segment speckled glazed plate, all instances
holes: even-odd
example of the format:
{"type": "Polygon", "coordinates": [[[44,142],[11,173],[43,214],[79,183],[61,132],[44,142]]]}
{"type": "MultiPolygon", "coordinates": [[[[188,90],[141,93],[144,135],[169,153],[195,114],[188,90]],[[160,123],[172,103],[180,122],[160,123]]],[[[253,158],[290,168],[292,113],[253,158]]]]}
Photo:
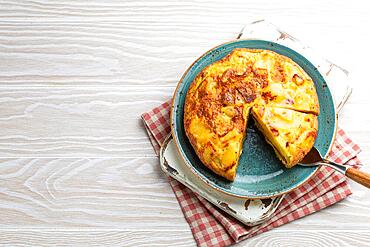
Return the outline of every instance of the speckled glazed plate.
{"type": "Polygon", "coordinates": [[[284,46],[273,42],[261,40],[236,40],[221,45],[214,48],[207,52],[194,62],[182,77],[175,91],[171,111],[171,125],[172,133],[178,152],[192,172],[198,176],[204,182],[215,189],[233,196],[249,198],[268,198],[280,195],[288,192],[298,187],[308,180],[317,171],[318,167],[306,167],[296,166],[290,169],[286,169],[280,161],[276,157],[272,148],[265,140],[263,136],[255,127],[252,118],[248,124],[247,136],[243,146],[243,151],[239,161],[236,179],[232,183],[217,175],[203,165],[197,156],[187,138],[184,129],[183,121],[184,105],[187,91],[190,85],[198,73],[207,66],[221,59],[231,52],[234,48],[244,48],[267,49],[289,57],[302,67],[315,83],[320,105],[319,126],[318,135],[314,146],[323,154],[327,156],[331,148],[332,143],[335,137],[337,120],[333,99],[328,87],[324,79],[316,67],[304,57],[290,48],[284,46]]]}

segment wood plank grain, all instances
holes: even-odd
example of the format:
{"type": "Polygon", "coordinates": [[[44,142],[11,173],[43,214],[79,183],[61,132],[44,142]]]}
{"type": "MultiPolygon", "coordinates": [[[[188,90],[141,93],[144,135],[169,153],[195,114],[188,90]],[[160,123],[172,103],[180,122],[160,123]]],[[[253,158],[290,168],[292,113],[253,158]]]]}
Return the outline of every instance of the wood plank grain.
{"type": "MultiPolygon", "coordinates": [[[[65,230],[50,231],[46,230],[41,231],[29,230],[15,231],[17,230],[8,230],[6,231],[0,230],[0,245],[25,246],[35,245],[40,246],[103,246],[107,245],[112,246],[170,246],[174,244],[177,246],[195,246],[195,242],[190,234],[190,231],[127,231],[121,230],[103,231],[99,230],[83,231],[78,232],[65,230]]],[[[282,230],[273,230],[239,243],[234,246],[298,246],[368,246],[370,239],[370,231],[361,231],[357,232],[351,231],[302,231],[292,230],[288,231],[282,230]]]]}
{"type": "Polygon", "coordinates": [[[157,157],[152,158],[82,159],[61,158],[57,159],[0,159],[0,229],[13,228],[17,229],[54,228],[91,228],[91,227],[147,230],[169,228],[176,230],[183,229],[185,222],[173,193],[168,184],[167,179],[160,170],[157,157]]]}
{"type": "Polygon", "coordinates": [[[231,35],[225,35],[225,29],[219,30],[216,26],[208,27],[204,26],[199,29],[190,29],[189,25],[177,27],[171,26],[169,31],[163,27],[152,27],[152,25],[143,25],[133,29],[131,25],[116,23],[53,23],[26,24],[22,23],[6,23],[0,21],[0,54],[7,63],[0,63],[0,85],[70,85],[121,86],[134,85],[138,86],[157,85],[174,86],[189,65],[197,57],[211,46],[235,37],[236,33],[241,27],[236,30],[230,30],[231,35]]]}
{"type": "Polygon", "coordinates": [[[259,235],[246,241],[236,245],[235,246],[303,246],[369,246],[370,238],[370,231],[362,231],[356,232],[348,230],[346,231],[301,231],[293,230],[289,231],[277,230],[272,230],[272,231],[259,235]]]}
{"type": "Polygon", "coordinates": [[[195,246],[195,242],[189,230],[185,230],[179,231],[135,231],[115,230],[107,231],[97,230],[85,231],[51,230],[36,231],[32,230],[21,231],[11,230],[6,231],[0,230],[0,245],[5,246],[86,246],[158,246],[172,246],[176,243],[176,246],[195,246]]]}
{"type": "Polygon", "coordinates": [[[262,12],[278,25],[294,34],[351,71],[359,67],[359,71],[366,69],[365,59],[370,52],[365,48],[361,57],[352,52],[350,45],[354,37],[358,36],[357,45],[365,47],[370,40],[369,34],[366,29],[349,28],[348,19],[355,25],[366,21],[367,15],[366,8],[361,8],[361,2],[354,13],[350,11],[351,4],[344,2],[319,2],[315,4],[305,1],[299,5],[291,4],[287,1],[276,3],[269,3],[267,8],[262,7],[261,1],[233,1],[227,4],[219,2],[212,3],[208,2],[191,1],[182,3],[161,2],[157,3],[113,2],[102,4],[91,2],[87,5],[82,1],[52,1],[45,3],[34,1],[2,1],[0,16],[0,54],[6,62],[0,64],[0,85],[115,85],[174,85],[191,62],[210,47],[234,38],[244,24],[261,17],[262,12]],[[317,13],[325,17],[326,25],[320,25],[320,21],[312,18],[312,13],[317,13]],[[227,14],[234,8],[233,15],[227,14]],[[32,23],[24,20],[33,19],[32,23]],[[333,10],[332,5],[338,6],[333,10]],[[290,4],[288,8],[283,4],[290,4]]]}
{"type": "MultiPolygon", "coordinates": [[[[226,2],[220,1],[187,1],[179,2],[163,1],[154,2],[146,1],[138,3],[134,1],[112,1],[101,3],[101,2],[81,1],[48,1],[47,3],[39,1],[30,1],[2,0],[2,13],[1,17],[14,20],[25,20],[28,18],[34,21],[52,19],[57,20],[63,18],[63,19],[93,21],[122,20],[142,20],[158,21],[158,18],[171,22],[181,20],[194,20],[194,18],[201,20],[205,18],[214,19],[217,23],[230,22],[240,23],[241,17],[245,18],[249,15],[255,16],[263,14],[271,16],[280,14],[280,18],[295,17],[293,16],[310,17],[313,13],[327,17],[327,21],[331,24],[331,17],[334,18],[333,23],[337,21],[343,21],[341,14],[346,14],[346,16],[356,17],[356,14],[367,14],[366,3],[360,2],[354,6],[345,1],[334,1],[318,2],[314,4],[307,0],[296,4],[294,1],[284,0],[274,3],[270,3],[267,7],[265,2],[257,1],[246,1],[235,0],[226,2]],[[355,13],[349,10],[356,10],[355,13]]],[[[311,22],[316,22],[321,21],[316,18],[311,18],[311,22]]]]}
{"type": "Polygon", "coordinates": [[[121,88],[98,88],[82,89],[65,88],[44,88],[4,89],[0,90],[0,157],[116,157],[129,156],[134,157],[155,155],[140,117],[142,113],[170,98],[173,88],[148,87],[144,90],[129,87],[121,88]]]}
{"type": "MultiPolygon", "coordinates": [[[[174,195],[159,167],[157,157],[148,158],[38,158],[0,159],[0,229],[33,229],[37,228],[46,229],[73,229],[116,228],[130,230],[141,230],[164,229],[181,230],[186,224],[174,195]]],[[[356,189],[356,193],[348,199],[310,216],[290,223],[283,229],[327,230],[367,229],[370,221],[370,202],[367,190],[356,189]]]]}

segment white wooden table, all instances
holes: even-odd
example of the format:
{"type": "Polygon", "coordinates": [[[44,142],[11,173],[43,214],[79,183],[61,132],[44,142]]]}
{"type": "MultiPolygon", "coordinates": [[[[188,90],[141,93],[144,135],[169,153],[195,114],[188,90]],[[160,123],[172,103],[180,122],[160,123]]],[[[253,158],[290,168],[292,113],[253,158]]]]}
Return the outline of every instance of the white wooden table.
{"type": "MultiPolygon", "coordinates": [[[[360,157],[366,166],[364,170],[370,171],[370,81],[369,77],[370,9],[366,2],[344,1],[267,1],[263,0],[214,2],[192,1],[186,2],[158,1],[78,1],[68,0],[34,1],[0,0],[0,243],[4,245],[106,245],[189,246],[195,243],[174,196],[159,168],[157,160],[138,116],[143,112],[170,98],[177,81],[190,63],[207,49],[234,37],[244,24],[264,17],[309,44],[324,55],[350,71],[354,92],[341,115],[340,124],[363,149],[360,157]]],[[[347,244],[361,246],[370,244],[370,191],[353,184],[354,194],[347,199],[320,212],[245,241],[241,245],[318,245],[347,244]]]]}

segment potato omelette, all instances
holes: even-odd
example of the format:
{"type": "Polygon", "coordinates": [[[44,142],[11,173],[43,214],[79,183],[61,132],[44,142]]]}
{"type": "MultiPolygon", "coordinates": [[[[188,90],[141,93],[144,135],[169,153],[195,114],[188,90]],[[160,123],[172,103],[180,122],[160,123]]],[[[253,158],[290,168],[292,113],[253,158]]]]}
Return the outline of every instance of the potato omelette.
{"type": "Polygon", "coordinates": [[[298,64],[286,57],[269,50],[239,48],[233,50],[229,55],[205,68],[196,76],[187,93],[184,110],[184,124],[186,135],[202,163],[217,174],[231,181],[235,179],[239,158],[241,154],[246,133],[247,122],[250,115],[254,118],[256,125],[263,133],[267,141],[274,149],[277,156],[288,169],[299,163],[312,147],[317,136],[319,107],[318,99],[313,81],[298,64]]]}

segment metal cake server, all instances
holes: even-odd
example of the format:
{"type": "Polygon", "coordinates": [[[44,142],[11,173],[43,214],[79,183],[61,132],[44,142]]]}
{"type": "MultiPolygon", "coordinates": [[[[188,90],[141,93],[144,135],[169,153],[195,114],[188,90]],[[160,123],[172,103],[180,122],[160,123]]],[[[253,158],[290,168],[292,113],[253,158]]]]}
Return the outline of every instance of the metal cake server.
{"type": "MultiPolygon", "coordinates": [[[[311,150],[298,165],[305,166],[313,166],[324,165],[329,166],[345,175],[346,176],[368,188],[370,188],[370,174],[364,172],[353,168],[349,166],[340,164],[324,159],[318,150],[314,146],[311,150]]],[[[337,112],[340,112],[345,103],[346,103],[352,92],[352,88],[347,85],[347,89],[346,93],[337,107],[337,112]]]]}
{"type": "Polygon", "coordinates": [[[370,174],[364,172],[346,165],[339,164],[332,161],[327,160],[323,158],[318,150],[314,147],[311,150],[304,158],[299,164],[299,165],[304,166],[312,166],[325,165],[331,167],[336,170],[360,184],[368,188],[370,188],[370,174]]]}

